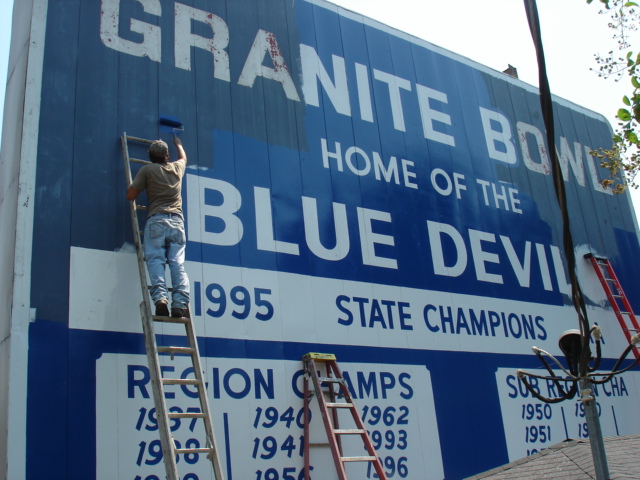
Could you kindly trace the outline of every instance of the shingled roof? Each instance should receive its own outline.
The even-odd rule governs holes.
[[[465,480],[506,480],[510,479],[527,480],[559,480],[596,479],[589,440],[568,440],[554,445],[538,453],[480,474],[470,477]],[[605,448],[610,476],[610,480],[640,480],[640,435],[629,435],[605,438]]]

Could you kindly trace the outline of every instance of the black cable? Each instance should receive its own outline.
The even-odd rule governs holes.
[[[639,357],[628,366],[620,370],[616,370],[619,366],[624,360],[629,353],[635,346],[634,344],[630,344],[623,352],[621,356],[616,363],[611,372],[603,373],[593,373],[588,375],[591,379],[592,383],[601,384],[608,382],[614,376],[625,372],[629,370],[639,363],[640,357]],[[596,380],[592,378],[597,376],[607,376],[601,380]]]
[[[557,403],[574,398],[577,392],[577,381],[574,381],[574,383],[569,391],[570,392],[561,392],[561,397],[555,398],[554,399],[542,396],[531,386],[525,376],[519,377],[520,379],[530,393],[536,398],[546,403]],[[534,378],[545,379],[549,379],[549,377],[538,376],[528,373],[525,374]]]
[[[536,355],[543,364],[550,375],[550,377],[536,377],[538,378],[542,378],[546,380],[552,380],[555,384],[556,387],[562,396],[568,395],[564,390],[559,381],[559,377],[557,377],[551,368],[546,360],[542,355],[539,350],[535,352]],[[575,377],[576,373],[575,372],[570,369],[570,371]],[[528,373],[527,374],[531,376],[536,376]]]
[[[524,0],[528,21],[534,44],[538,61],[540,100],[543,119],[546,130],[548,150],[551,163],[552,176],[555,190],[562,217],[563,227],[563,245],[566,257],[569,276],[572,289],[571,299],[578,316],[582,338],[582,357],[580,363],[580,376],[586,375],[588,366],[589,323],[583,295],[576,274],[576,262],[567,206],[565,185],[557,156],[555,145],[555,135],[553,113],[552,98],[546,71],[546,65],[542,43],[538,13],[535,0]]]

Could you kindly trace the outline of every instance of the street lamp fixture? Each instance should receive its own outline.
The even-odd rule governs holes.
[[[580,399],[583,403],[589,433],[590,441],[596,476],[597,480],[609,480],[609,475],[603,437],[598,415],[592,384],[603,384],[609,382],[613,377],[629,370],[637,364],[640,357],[623,368],[621,366],[629,354],[640,341],[640,333],[633,336],[629,344],[625,349],[611,371],[605,372],[596,372],[601,362],[601,333],[599,325],[594,325],[586,338],[576,329],[566,331],[560,336],[559,347],[564,355],[567,364],[566,368],[551,354],[537,347],[532,347],[533,351],[543,364],[549,375],[539,375],[521,370],[517,370],[517,375],[530,393],[536,398],[546,403],[557,403],[567,400],[573,399],[580,389]],[[528,378],[541,379],[554,382],[560,397],[553,398],[545,397],[532,388]],[[589,343],[590,337],[594,340],[596,351],[596,357],[592,358]],[[565,375],[556,375],[547,358],[551,360]],[[567,382],[572,386],[566,390]]]

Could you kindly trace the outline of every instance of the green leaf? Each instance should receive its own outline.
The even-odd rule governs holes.
[[[629,1],[624,4],[624,7],[631,7],[636,6],[637,8],[638,4],[635,2]]]
[[[632,76],[631,78],[631,82],[634,87],[636,88],[640,88],[640,82],[637,76]]]
[[[629,142],[637,145],[638,143],[638,137],[636,133],[632,131],[628,131],[626,134],[626,137]]]
[[[622,99],[623,103],[628,106],[632,105],[631,104],[631,103],[628,97],[626,96],[625,95]]]
[[[617,113],[617,117],[621,120],[623,121],[627,121],[631,120],[631,114],[628,110],[624,109],[619,109]]]

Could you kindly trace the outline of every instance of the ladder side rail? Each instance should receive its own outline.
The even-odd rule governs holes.
[[[600,281],[609,302],[628,342],[631,342],[632,336],[627,321],[621,311],[618,301],[613,292],[609,280],[615,282],[619,295],[626,303],[623,303],[628,314],[629,320],[635,329],[640,333],[640,329],[637,327],[638,323],[636,320],[630,305],[608,259],[604,258],[598,258],[592,256],[586,256],[591,262]],[[636,346],[633,350],[636,359],[640,358],[640,352]],[[605,271],[608,273],[609,277],[605,277]]]
[[[628,314],[628,317],[632,325],[636,331],[636,333],[640,333],[640,325],[636,319],[633,310],[623,289],[610,263],[611,262],[607,262],[607,269],[611,278],[614,280],[616,288],[621,296],[620,300],[624,306],[625,310]]]
[[[622,312],[616,303],[614,307],[614,311],[621,326],[624,334],[628,342],[631,343],[633,335],[631,331],[632,329],[636,333],[640,333],[640,328],[632,309],[626,297],[623,292],[622,298],[625,309],[625,313]],[[640,358],[640,352],[637,346],[633,346],[632,350],[636,359]],[[611,302],[617,299],[610,298],[610,302]],[[630,322],[632,328],[630,328],[628,322]]]
[[[606,259],[600,259],[593,256],[589,258],[594,268],[604,290],[607,298],[610,304],[627,340],[630,341],[631,336],[626,321],[620,312],[620,308],[611,286],[608,280],[613,280],[609,273],[609,277],[605,276],[605,272],[612,272],[610,265]]]
[[[212,463],[216,480],[224,480],[222,469],[219,458],[219,452],[213,425],[207,391],[205,387],[206,383],[204,378],[197,339],[193,325],[193,320],[189,317],[188,321],[185,326],[189,344],[191,348],[195,351],[191,356],[195,376],[198,382],[198,396],[200,404],[201,412],[205,415],[203,419],[209,448],[211,449],[209,457]]]
[[[376,451],[370,438],[366,428],[355,403],[352,398],[351,394],[346,383],[339,385],[346,401],[351,403],[350,412],[358,429],[364,432],[361,436],[366,450],[369,455],[376,458],[372,463],[380,480],[386,480],[387,478]],[[336,377],[343,378],[343,374],[336,360],[330,362],[331,366],[335,373]]]
[[[309,428],[310,418],[310,406],[311,394],[309,388],[309,373],[305,371],[304,380],[304,436],[304,480],[310,480],[310,432]]]
[[[338,410],[331,407],[330,411],[332,418],[333,430],[337,430],[340,429]],[[331,361],[324,361],[325,367],[325,375],[329,378],[342,378],[335,375],[334,371],[331,367]],[[329,403],[336,403],[336,392],[334,388],[334,383],[331,381],[328,385]],[[341,457],[345,454],[343,452],[342,439],[341,435],[335,435],[336,444]],[[339,389],[342,390],[342,383],[339,384]],[[325,401],[325,407],[328,408]]]
[[[340,459],[342,455],[338,447],[336,434],[333,432],[334,428],[331,422],[326,404],[317,372],[317,367],[314,359],[312,358],[308,360],[308,365],[307,367],[310,372],[316,396],[318,400],[321,414],[327,435],[334,462],[339,480],[347,480],[345,469]]]
[[[621,313],[621,311],[616,299],[606,279],[603,275],[600,275],[601,282],[607,298],[611,306],[623,332],[628,341],[630,341],[631,336],[625,319]]]
[[[137,213],[138,207],[136,201],[129,201],[135,247],[136,245],[137,260],[142,294],[145,305],[151,312],[151,305],[148,293],[146,271],[146,266],[144,258],[144,249],[140,229],[139,221]],[[128,139],[133,137],[128,137],[125,132],[122,137],[122,146],[125,165],[125,172],[127,184],[127,189],[133,181],[128,146]]]
[[[155,342],[152,320],[148,309],[143,302],[140,305],[141,314],[143,319],[143,329],[152,385],[152,389],[160,437],[167,480],[179,480],[179,476],[176,463],[175,448],[168,420],[168,411],[164,395],[164,390],[162,384],[162,376],[159,359]]]
[[[366,431],[366,427],[362,421],[359,413],[346,383],[341,383],[340,386],[341,394],[344,398],[346,402],[351,404],[351,407],[349,409],[355,423],[358,429]],[[328,362],[326,363],[329,368],[329,364],[334,373],[337,378],[344,378],[340,369],[336,361]],[[369,453],[372,454],[371,450]]]

